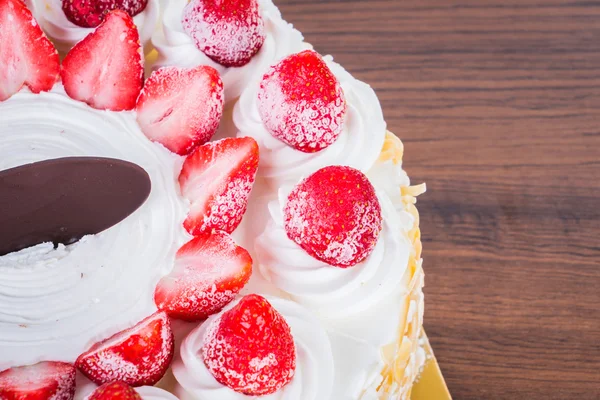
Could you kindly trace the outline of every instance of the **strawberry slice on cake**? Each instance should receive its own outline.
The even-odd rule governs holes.
[[[20,90],[23,86],[27,86],[34,94],[44,91],[50,91],[58,79],[60,67],[59,54],[46,36],[22,0],[0,0],[0,101],[4,101]]]
[[[265,126],[272,135],[297,150],[308,153],[318,152],[326,148],[336,141],[342,131],[347,108],[345,97],[339,81],[319,54],[312,50],[307,50],[287,57],[274,66],[263,76],[258,94],[258,111]]]
[[[205,144],[197,148],[185,161],[179,178],[179,182],[183,196],[191,202],[190,211],[184,225],[190,234],[195,235],[215,229],[231,233],[235,230],[240,223],[247,208],[248,201],[256,176],[259,160],[259,151],[257,142],[248,136],[241,138],[228,138]]]
[[[172,152],[182,155],[187,155],[197,147],[209,141],[217,130],[223,113],[224,91],[223,83],[217,71],[209,66],[200,66],[189,69],[173,67],[165,67],[154,71],[146,82],[137,102],[136,109],[138,123],[144,133],[149,139],[160,143]]]
[[[252,273],[252,258],[246,250],[236,244],[227,233],[220,231],[211,232],[205,232],[183,246],[177,253],[173,271],[167,276],[161,279],[156,288],[154,296],[158,308],[165,311],[172,317],[192,321],[202,320],[219,311],[226,305],[232,301],[249,280]]]
[[[84,102],[96,109],[116,111],[131,110],[135,108],[136,102],[143,85],[143,56],[138,31],[131,17],[124,11],[116,10],[109,13],[101,24],[95,30],[74,46],[64,59],[60,75],[66,92],[73,99]]]
[[[284,210],[284,224],[287,236],[312,256],[333,266],[344,268],[353,266],[362,261],[372,253],[382,228],[381,208],[374,187],[363,173],[351,167],[339,166],[329,166],[319,170],[305,179],[292,190],[288,197]]]
[[[195,42],[197,48],[205,53],[209,58],[226,67],[240,67],[249,63],[253,56],[261,49],[266,37],[265,33],[264,22],[259,12],[258,0],[191,0],[184,10],[182,22],[184,29]]]
[[[131,386],[155,385],[163,376],[171,363],[174,351],[174,341],[170,320],[164,312],[157,312],[130,328],[118,333],[103,341],[95,344],[86,352],[80,355],[75,362],[76,367],[93,382],[100,385],[114,381],[121,381]]]
[[[16,367],[0,372],[0,399],[5,400],[23,400],[27,399],[36,400],[69,400],[73,399],[75,392],[76,369],[71,363],[44,361],[31,366]]]
[[[132,17],[142,12],[148,4],[148,0],[62,0],[62,9],[67,19],[76,25],[82,27],[92,28],[96,27],[103,21],[105,16],[112,10],[121,10],[126,12]]]
[[[114,381],[102,385],[95,390],[86,400],[142,400],[142,397],[131,387],[125,383],[120,381]]]
[[[232,308],[215,319],[207,329],[201,351],[202,358],[207,368],[218,382],[240,393],[251,396],[261,396],[274,393],[290,382],[295,375],[296,363],[296,348],[289,325],[283,316],[261,295],[251,294],[244,297]]]

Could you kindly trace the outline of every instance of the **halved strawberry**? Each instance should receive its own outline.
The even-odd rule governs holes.
[[[165,67],[153,72],[146,82],[137,102],[137,120],[143,132],[149,139],[159,142],[173,152],[182,155],[186,155],[196,147],[209,141],[217,130],[223,112],[224,92],[223,83],[217,70],[209,66],[199,66],[189,69],[174,67]]]
[[[247,64],[263,45],[266,37],[263,18],[260,14],[258,0],[191,0],[184,10],[182,22],[185,31],[195,42],[197,47],[214,61],[227,67],[239,67]]]
[[[287,57],[271,68],[263,77],[258,94],[258,109],[264,124],[273,136],[298,150],[309,153],[320,151],[335,142],[342,132],[347,106],[342,88],[338,80],[318,53],[311,50],[307,50]]]
[[[61,77],[67,94],[73,99],[85,102],[95,108],[115,111],[130,110],[134,108],[143,84],[143,65],[142,50],[137,29],[131,17],[123,11],[117,10],[109,13],[102,24],[95,30],[74,46],[64,59],[61,71]]]
[[[95,390],[86,400],[142,400],[142,397],[131,387],[125,383],[120,381],[117,381],[104,384]]]
[[[252,396],[268,395],[275,392],[291,381],[295,373],[296,361],[295,345],[289,326],[283,316],[262,296],[252,294],[242,298],[238,304],[215,319],[207,329],[201,353],[205,364],[217,381],[240,393]]]
[[[91,28],[96,27],[102,22],[104,18],[110,11],[118,9],[126,12],[132,17],[143,11],[147,7],[148,0],[62,0],[62,8],[68,20],[81,27]]]
[[[363,173],[351,167],[337,166],[329,166],[319,170],[298,184],[289,195],[284,209],[285,227],[287,236],[312,256],[331,265],[344,268],[355,265],[365,259],[373,251],[382,227],[381,209],[374,187]]]
[[[0,399],[5,400],[19,400],[23,399],[40,400],[70,400],[74,398],[76,373],[75,367],[69,363],[46,361],[32,365],[20,367],[16,367],[0,372]]]
[[[252,258],[244,248],[236,245],[234,241],[226,232],[216,231],[212,233],[204,233],[198,236],[180,248],[177,254],[174,269],[169,275],[161,279],[156,287],[154,296],[157,307],[167,312],[170,317],[192,321],[202,320],[219,311],[226,305],[232,301],[249,280],[252,272]]]
[[[170,321],[164,312],[157,312],[134,326],[93,345],[89,350],[78,357],[75,363],[76,367],[91,380],[99,385],[114,381],[121,381],[132,386],[153,385],[159,381],[167,370],[173,357],[174,347],[173,334]]]
[[[4,101],[16,93],[25,85],[34,93],[51,90],[59,76],[60,64],[58,53],[46,36],[22,0],[0,0],[0,101]]]
[[[237,228],[246,210],[249,196],[255,180],[259,159],[259,150],[256,141],[248,136],[243,138],[228,138],[206,144],[197,148],[185,161],[179,177],[179,181],[183,196],[191,202],[190,213],[183,224],[190,234],[196,235],[204,231],[215,229],[231,233]]]

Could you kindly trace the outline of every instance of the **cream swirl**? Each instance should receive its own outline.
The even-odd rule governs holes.
[[[199,65],[210,65],[218,70],[224,82],[226,102],[236,100],[247,85],[256,80],[261,73],[265,72],[268,67],[287,55],[310,48],[309,44],[304,43],[302,34],[291,25],[282,19],[280,12],[271,0],[259,0],[259,9],[265,23],[266,38],[262,47],[249,63],[241,67],[226,68],[212,60],[197,48],[193,40],[184,30],[182,23],[183,11],[189,0],[169,0],[164,3],[162,22],[162,29],[158,29],[152,37],[152,42],[159,54],[154,67],[173,65],[183,67],[191,67]]]
[[[292,296],[294,300],[314,311],[322,318],[341,320],[360,313],[377,305],[385,299],[406,289],[407,282],[401,285],[407,268],[411,245],[402,227],[399,214],[386,194],[381,191],[377,192],[382,211],[383,227],[374,250],[366,260],[350,268],[340,268],[334,267],[314,258],[288,237],[284,227],[283,208],[291,188],[285,187],[279,190],[279,199],[269,203],[270,220],[265,230],[256,241],[256,251],[260,269],[265,278]]]
[[[162,389],[156,387],[148,386],[141,387],[135,388],[136,392],[141,396],[143,400],[179,400],[174,395]]]
[[[81,27],[68,20],[62,9],[62,0],[26,0],[27,5],[32,11],[36,19],[42,28],[54,42],[60,52],[66,53],[78,42],[94,30],[94,28],[89,28]],[[138,28],[141,43],[145,45],[149,42],[158,22],[160,11],[159,0],[149,0],[145,9],[133,18],[135,23]]]
[[[258,85],[249,86],[243,93],[234,110],[234,122],[238,130],[238,136],[251,136],[256,139],[260,147],[261,155],[259,174],[270,180],[278,186],[284,183],[296,182],[300,178],[328,165],[343,165],[350,166],[365,172],[373,166],[380,154],[386,134],[386,125],[378,98],[370,86],[356,79],[342,67],[333,61],[329,55],[324,60],[340,82],[345,95],[348,109],[342,132],[336,141],[324,150],[314,153],[304,153],[293,148],[271,135],[263,123],[258,110]]]
[[[50,244],[41,244],[0,258],[0,370],[11,366],[28,364],[47,359],[72,361],[93,343],[132,325],[156,310],[152,296],[157,281],[172,270],[176,249],[189,238],[182,226],[188,206],[179,196],[175,178],[181,167],[182,159],[148,140],[137,125],[134,113],[128,112],[117,113],[95,110],[66,96],[58,83],[51,93],[34,94],[24,89],[0,105],[0,170],[47,159],[70,156],[95,156],[116,158],[132,162],[144,168],[151,178],[152,188],[149,198],[137,211],[120,223],[99,234],[87,237],[72,245],[55,248]]]
[[[332,351],[328,336],[318,320],[313,317],[309,312],[293,302],[274,297],[267,297],[272,306],[285,318],[289,325],[294,339],[297,354],[295,375],[291,382],[275,393],[270,395],[255,397],[239,393],[217,382],[205,365],[200,355],[200,350],[203,345],[205,335],[207,328],[220,314],[212,316],[204,323],[190,333],[183,343],[180,349],[180,354],[173,365],[173,371],[178,383],[176,394],[183,400],[209,400],[213,399],[226,400],[260,399],[271,400],[281,399],[290,400],[325,400],[330,398],[334,371]],[[226,308],[226,310],[236,305],[236,300]]]

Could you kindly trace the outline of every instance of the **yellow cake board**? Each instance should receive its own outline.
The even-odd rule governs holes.
[[[433,352],[428,340],[423,332],[424,346],[427,356],[427,360],[423,369],[417,380],[413,386],[411,394],[411,400],[451,400],[452,398],[449,392],[439,366]]]

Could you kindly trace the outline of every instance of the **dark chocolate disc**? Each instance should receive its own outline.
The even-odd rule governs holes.
[[[45,242],[72,244],[86,235],[97,234],[119,223],[139,208],[148,198],[151,188],[151,181],[145,170],[135,164],[117,159],[90,157],[68,157],[29,164],[6,170],[0,172],[0,256]]]

